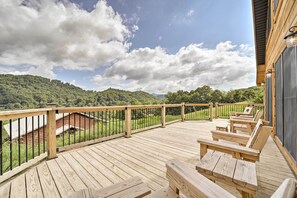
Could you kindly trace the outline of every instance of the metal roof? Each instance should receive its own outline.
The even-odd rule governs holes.
[[[252,0],[253,9],[254,29],[255,43],[256,57],[256,61],[257,65],[260,65],[265,64],[266,41],[266,34],[267,18],[268,4],[268,0]]]

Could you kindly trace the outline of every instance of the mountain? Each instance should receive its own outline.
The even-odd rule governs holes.
[[[38,76],[26,75],[22,75],[0,74],[0,107],[3,109],[20,109],[44,107],[49,103],[54,103],[60,106],[87,106],[110,105],[116,105],[148,103],[157,103],[159,99],[156,97],[148,93],[140,91],[131,92],[111,88],[101,92],[84,90],[76,86],[56,80],[52,80]]]

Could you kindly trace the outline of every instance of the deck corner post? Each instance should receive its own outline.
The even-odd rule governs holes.
[[[56,141],[56,105],[54,104],[47,104],[47,107],[52,109],[48,111],[47,112],[47,123],[46,127],[47,137],[48,144],[47,159],[52,159],[57,157],[56,152],[57,152]]]
[[[164,104],[166,103],[162,104],[161,111],[161,120],[162,128],[165,128],[166,126],[166,104]]]
[[[130,138],[131,136],[131,108],[128,106],[126,106],[125,111],[125,136],[126,138]]]
[[[185,103],[183,103],[185,102],[181,103],[181,121],[184,122],[185,120]]]
[[[215,110],[216,114],[215,117],[218,118],[219,118],[219,104],[217,101],[215,104]]]
[[[212,121],[213,121],[213,104],[211,101],[209,104],[209,120]]]

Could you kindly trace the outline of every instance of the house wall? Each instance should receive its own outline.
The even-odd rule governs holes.
[[[80,128],[88,130],[89,128],[92,129],[94,124],[94,119],[88,117],[77,113],[74,113],[70,115],[70,125]],[[32,138],[34,133],[34,143],[37,144],[38,142],[38,138],[41,143],[42,143],[44,138],[46,141],[47,135],[47,133],[45,129],[47,127],[40,127],[38,131],[38,129],[34,130],[34,132],[31,132],[27,134],[28,142],[32,142]],[[56,129],[61,128],[63,125],[63,120],[62,118],[56,121]],[[65,116],[64,119],[64,125],[69,124],[69,116]],[[26,137],[24,135],[22,138],[22,142],[24,142],[26,141]],[[97,122],[99,121],[95,121],[95,125]]]
[[[270,69],[272,72],[272,101],[273,129],[273,133],[274,139],[290,165],[297,175],[297,166],[296,162],[288,152],[279,139],[276,135],[276,103],[275,82],[276,84],[275,77],[275,65],[282,53],[286,48],[286,43],[284,38],[288,33],[289,28],[297,24],[297,0],[279,0],[278,5],[276,9],[274,9],[274,0],[269,0],[271,4],[270,12],[272,17],[271,20],[271,28],[270,33],[267,40],[266,51],[266,60],[265,64],[266,68],[266,74]]]

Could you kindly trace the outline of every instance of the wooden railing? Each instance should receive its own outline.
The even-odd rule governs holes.
[[[226,103],[215,103],[214,110],[215,108],[215,118],[229,118],[230,114],[230,112],[243,112],[246,106],[247,107],[254,107],[253,110],[253,114],[255,114],[257,110],[263,110],[264,112],[264,106],[263,104],[247,103],[242,104]]]
[[[138,105],[118,106],[84,107],[73,107],[61,108],[51,105],[47,108],[41,109],[0,112],[0,183],[5,180],[35,163],[45,158],[51,159],[56,157],[59,152],[121,137],[130,137],[134,133],[157,127],[164,127],[168,124],[180,121],[191,120],[211,120],[214,118],[225,118],[229,117],[230,111],[243,111],[244,107],[248,105],[253,105],[256,109],[263,108],[263,105],[257,104],[225,104],[221,103],[193,104],[183,104]]]

